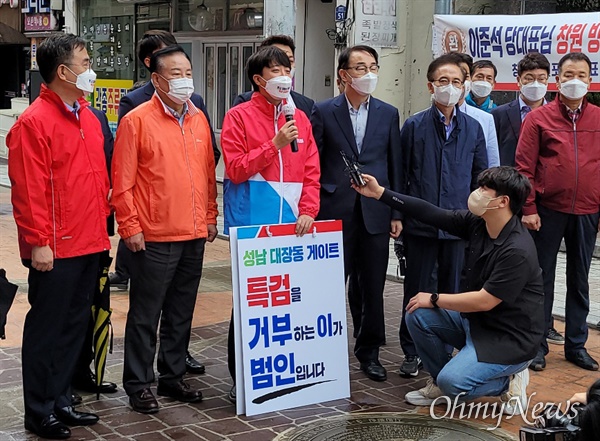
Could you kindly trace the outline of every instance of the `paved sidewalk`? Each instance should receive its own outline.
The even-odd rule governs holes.
[[[352,353],[353,340],[349,338],[349,352],[351,363],[351,398],[252,417],[237,417],[233,406],[226,398],[231,384],[226,363],[226,335],[231,306],[231,286],[228,242],[220,239],[207,246],[205,269],[195,310],[191,352],[207,365],[207,374],[187,377],[191,384],[202,389],[205,398],[202,403],[186,404],[160,398],[161,410],[157,415],[142,415],[131,411],[121,385],[123,354],[122,338],[128,303],[127,292],[114,291],[111,297],[115,335],[114,351],[108,358],[107,379],[119,383],[119,393],[112,395],[104,395],[97,401],[94,395],[84,395],[83,409],[98,412],[102,421],[91,427],[73,429],[73,440],[233,440],[252,441],[271,440],[287,430],[315,420],[324,422],[330,417],[375,412],[389,412],[393,415],[406,411],[427,414],[429,409],[417,410],[403,401],[404,393],[424,386],[426,377],[423,373],[412,379],[401,378],[396,371],[402,359],[397,332],[401,307],[402,284],[389,280],[386,286],[385,297],[387,345],[381,349],[381,361],[388,370],[388,381],[380,383],[371,382],[361,373]],[[36,439],[23,430],[23,413],[20,360],[20,344],[23,320],[28,308],[26,296],[26,271],[20,264],[16,242],[16,233],[10,207],[8,190],[0,188],[0,261],[11,279],[19,283],[21,288],[8,318],[7,340],[0,340],[0,396],[3,402],[0,408],[0,441]],[[529,392],[535,392],[531,403],[565,401],[575,392],[584,390],[598,377],[598,373],[580,370],[564,360],[561,347],[551,345],[547,371],[532,374]],[[600,359],[600,333],[591,330],[587,346],[593,356]],[[523,422],[519,417],[502,420],[501,429],[515,435]],[[496,423],[493,419],[476,418],[476,422],[492,428]],[[593,281],[592,291],[596,297],[600,289],[600,278]],[[564,330],[563,323],[557,322],[558,330]],[[595,270],[600,272],[600,265],[594,261]]]

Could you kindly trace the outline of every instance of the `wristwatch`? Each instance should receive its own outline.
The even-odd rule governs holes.
[[[432,304],[434,308],[439,308],[439,305],[438,307],[437,302],[439,299],[439,294],[437,293],[432,293],[430,297],[430,301]]]

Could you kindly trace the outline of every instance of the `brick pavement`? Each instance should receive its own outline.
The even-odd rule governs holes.
[[[422,386],[425,380],[423,373],[414,379],[404,379],[397,375],[397,367],[402,358],[397,332],[401,302],[402,285],[391,281],[387,283],[385,292],[387,345],[381,350],[381,361],[388,368],[389,378],[385,383],[375,383],[367,380],[359,370],[349,345],[351,365],[351,398],[253,417],[235,416],[235,409],[225,398],[231,385],[226,364],[226,334],[231,305],[231,287],[229,279],[228,243],[222,239],[207,247],[205,271],[196,308],[191,346],[191,351],[207,364],[206,375],[189,377],[191,384],[202,389],[205,399],[201,404],[184,404],[160,397],[161,411],[155,415],[143,415],[130,411],[122,387],[116,395],[104,395],[98,402],[93,395],[84,395],[84,409],[97,412],[101,417],[101,422],[95,426],[75,429],[73,439],[92,440],[270,440],[287,429],[310,421],[359,412],[393,412],[416,411],[402,400],[406,392]],[[36,439],[24,432],[20,363],[20,341],[22,321],[28,307],[25,292],[20,292],[9,316],[8,340],[0,341],[0,395],[4,404],[0,407],[0,440]],[[547,371],[540,373],[532,373],[530,392],[537,392],[532,403],[565,400],[575,392],[583,390],[597,378],[597,374],[581,370],[566,362],[562,355],[562,348],[551,345]],[[19,262],[7,191],[0,188],[0,249],[1,265],[7,268],[12,279],[22,284],[26,281],[26,272]],[[115,292],[112,297],[116,341],[113,354],[109,355],[106,379],[120,383],[123,355],[122,334],[127,305],[127,293]],[[591,330],[587,346],[593,356],[600,359],[600,333]],[[515,434],[522,423],[519,417],[502,421],[501,428]],[[493,427],[495,421],[477,420]],[[557,322],[557,328],[564,330],[563,323]],[[594,294],[598,293],[598,285],[593,285]]]

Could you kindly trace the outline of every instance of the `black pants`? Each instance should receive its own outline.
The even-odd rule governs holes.
[[[415,356],[417,351],[406,324],[405,317],[405,311],[410,299],[420,292],[457,293],[460,288],[460,277],[464,262],[465,242],[461,240],[442,240],[435,238],[416,236],[405,233],[404,238],[406,261],[406,269],[404,283],[403,309],[401,313],[401,321],[399,333],[401,347],[404,355]]]
[[[146,242],[146,250],[133,254],[131,269],[130,305],[126,323],[125,336],[123,384],[126,391],[129,395],[149,386],[154,380],[153,362],[156,351],[157,331],[160,320],[160,345],[158,353],[158,369],[160,381],[169,384],[178,382],[186,372],[185,357],[199,284],[201,279],[205,242],[205,238],[196,240],[177,242]]]
[[[389,245],[390,239],[389,232],[378,234],[370,234],[365,227],[360,202],[357,198],[352,220],[343,224],[344,261],[346,281],[350,274],[354,274],[357,282],[352,288],[353,298],[349,300],[353,322],[360,325],[354,349],[354,354],[360,362],[364,362],[379,359],[379,347],[385,343],[384,307],[383,296],[389,257]],[[359,300],[361,309],[357,312]]]
[[[55,260],[53,270],[46,272],[40,272],[31,267],[31,261],[23,261],[29,268],[28,281],[29,285],[28,298],[31,307],[25,319],[22,350],[23,389],[26,415],[41,419],[54,412],[54,408],[61,408],[71,405],[71,380],[77,359],[82,348],[90,316],[90,310],[96,285],[99,261],[99,253],[77,257]]]
[[[541,221],[541,227],[539,231],[533,233],[536,245],[540,266],[542,270],[545,297],[544,306],[546,325],[546,337],[548,331],[553,325],[552,311],[554,299],[554,290],[557,256],[562,238],[565,242],[567,263],[566,270],[566,282],[567,286],[565,316],[566,323],[565,334],[565,355],[572,355],[584,348],[588,335],[587,318],[589,311],[589,289],[588,278],[597,232],[599,217],[598,213],[586,215],[567,214],[548,209],[538,204],[537,208]],[[548,354],[548,345],[546,339],[542,338],[541,349],[544,354]]]

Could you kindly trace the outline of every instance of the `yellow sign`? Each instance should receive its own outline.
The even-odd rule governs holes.
[[[116,124],[118,119],[118,108],[122,97],[127,94],[129,90],[133,87],[133,80],[112,80],[102,79],[100,80],[96,80],[95,84],[94,99],[92,104],[96,108],[103,111],[106,115],[110,123]]]

